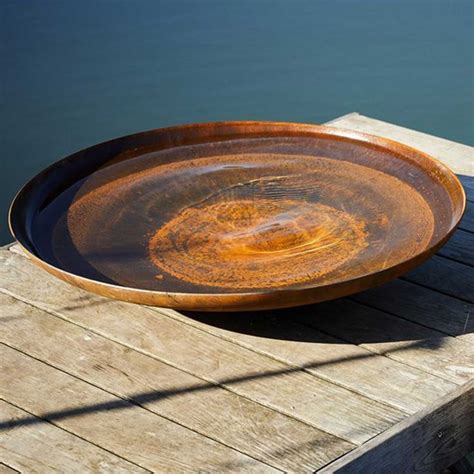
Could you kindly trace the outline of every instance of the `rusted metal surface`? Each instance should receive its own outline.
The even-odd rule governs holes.
[[[116,139],[76,153],[44,170],[24,187],[11,206],[10,223],[13,234],[37,264],[58,277],[92,292],[133,302],[186,309],[213,310],[247,310],[284,307],[332,299],[378,285],[408,271],[432,255],[451,236],[465,209],[465,196],[459,181],[447,167],[421,152],[401,144],[373,136],[316,125],[260,122],[224,122],[159,129]]]

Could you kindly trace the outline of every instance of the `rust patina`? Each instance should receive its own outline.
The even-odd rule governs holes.
[[[92,292],[137,303],[196,310],[248,310],[284,307],[322,301],[360,291],[387,281],[415,267],[434,253],[451,235],[461,218],[466,204],[463,189],[455,175],[445,166],[422,152],[392,141],[359,133],[315,125],[262,122],[222,122],[159,129],[124,137],[88,148],[57,162],[32,179],[15,198],[10,211],[10,226],[16,239],[38,265],[60,278]]]

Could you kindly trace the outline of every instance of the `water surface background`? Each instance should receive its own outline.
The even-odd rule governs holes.
[[[8,205],[17,189],[28,179],[47,165],[79,149],[113,137],[162,126],[203,121],[255,119],[319,123],[353,111],[467,144],[474,144],[474,71],[473,0],[417,0],[221,1],[124,1],[120,0],[40,1],[0,0],[1,129],[0,188],[0,244],[11,241],[6,222]]]

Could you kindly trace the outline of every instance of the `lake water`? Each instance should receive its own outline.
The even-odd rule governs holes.
[[[47,165],[76,150],[113,137],[167,125],[202,121],[255,119],[319,123],[353,111],[467,144],[474,144],[474,71],[473,2],[469,0],[442,1],[428,0],[395,1],[383,0],[337,1],[150,1],[2,1],[0,5],[1,27],[1,132],[0,243],[12,241],[5,222],[8,205],[17,189],[28,179]]]

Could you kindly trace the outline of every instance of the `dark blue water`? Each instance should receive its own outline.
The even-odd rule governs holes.
[[[261,119],[318,123],[354,111],[464,143],[473,144],[474,118],[474,73],[473,0],[441,1],[430,0],[392,1],[387,0],[331,1],[113,1],[1,1],[1,140],[0,243],[11,241],[6,225],[7,207],[17,188],[46,165],[76,150],[113,137],[146,129],[181,123],[217,120]]]

